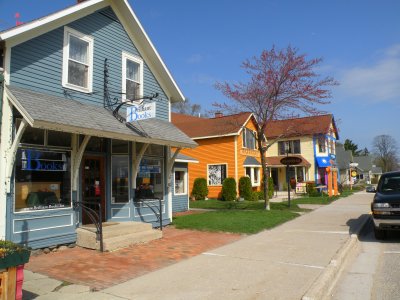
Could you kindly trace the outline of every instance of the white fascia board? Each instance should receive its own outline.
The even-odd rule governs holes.
[[[195,160],[178,159],[175,159],[175,162],[188,163],[199,163],[199,161]]]
[[[252,117],[253,115],[253,113],[250,113],[250,115],[243,124],[243,126],[241,126],[237,134],[238,135],[240,135],[242,131],[245,127],[245,126],[249,121]]]
[[[216,138],[223,137],[236,136],[239,134],[235,133],[230,133],[232,134],[218,135],[212,136],[196,137],[191,137],[192,141],[193,140],[199,139],[197,140],[204,139]]]
[[[126,0],[120,1],[112,1],[111,5],[131,39],[134,42],[140,53],[151,70],[168,96],[171,102],[177,102],[184,101],[185,98],[172,76],[156,49],[152,43],[137,17],[132,9]]]
[[[0,40],[7,40],[7,45],[11,47],[24,42],[45,33],[55,29],[94,12],[111,4],[106,0],[88,0],[70,7],[42,18],[23,24],[0,33]]]

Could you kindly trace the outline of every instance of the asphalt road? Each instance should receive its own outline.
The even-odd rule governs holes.
[[[331,299],[339,300],[376,299],[383,300],[400,299],[400,232],[389,232],[385,241],[379,241],[375,239],[373,231],[373,225],[370,221],[362,232],[358,246],[358,250],[351,259],[337,284]]]

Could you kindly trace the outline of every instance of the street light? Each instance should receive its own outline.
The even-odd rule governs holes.
[[[289,169],[289,163],[287,163],[286,168],[287,185],[288,189],[288,204],[289,208],[291,206],[290,199],[290,186]],[[285,148],[286,156],[288,159],[289,153],[289,142],[288,140],[285,144]]]

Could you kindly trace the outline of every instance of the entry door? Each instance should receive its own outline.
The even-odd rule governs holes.
[[[97,212],[98,208],[97,203],[101,203],[102,213],[102,221],[104,222],[106,217],[105,213],[106,209],[105,204],[105,187],[104,164],[104,157],[83,157],[82,184],[82,198],[85,205],[93,209]],[[93,223],[89,217],[85,209],[82,209],[82,224],[88,224]]]

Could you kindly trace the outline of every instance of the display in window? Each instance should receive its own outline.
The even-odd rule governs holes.
[[[24,211],[48,209],[60,208],[70,206],[71,197],[70,156],[68,152],[59,152],[45,151],[34,149],[19,149],[17,153],[15,179],[15,211]]]
[[[136,182],[135,200],[139,201],[145,199],[163,199],[164,192],[162,176],[162,159],[151,159],[143,158],[139,167],[139,172],[137,177]]]

